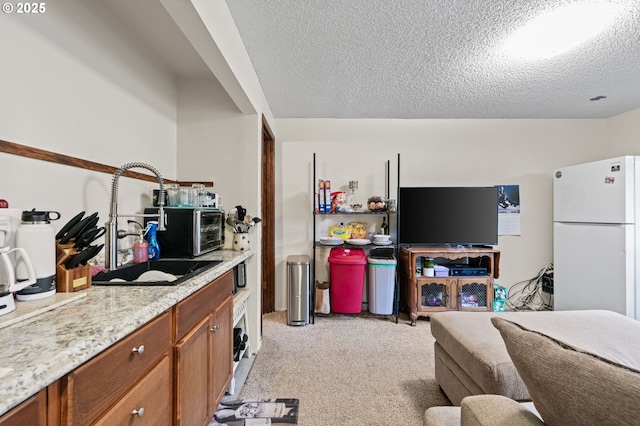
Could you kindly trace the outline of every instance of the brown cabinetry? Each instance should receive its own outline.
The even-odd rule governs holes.
[[[493,280],[499,276],[499,251],[489,248],[475,247],[469,248],[447,247],[402,247],[400,254],[400,262],[401,298],[404,304],[408,308],[412,325],[415,325],[418,316],[426,316],[435,312],[450,310],[461,310],[484,311],[493,310]],[[488,274],[475,276],[447,276],[435,277],[420,276],[416,274],[416,263],[424,257],[444,260],[449,262],[462,261],[481,267],[486,268]]]
[[[232,271],[227,273],[180,303],[176,307],[176,327],[178,334],[178,340],[174,348],[175,406],[175,425],[207,425],[231,381],[233,369],[232,315],[233,307],[232,291],[233,285]]]
[[[155,367],[128,392],[117,402],[115,406],[111,409],[94,424],[97,426],[127,425],[134,426],[155,426],[171,424],[171,364],[168,356],[163,356],[159,364]]]
[[[78,425],[96,424],[101,425],[207,425],[231,381],[233,368],[233,272],[229,271],[65,376],[49,388],[49,396],[46,389],[23,403],[0,419],[0,424],[23,424],[46,425],[49,415],[49,424]],[[15,423],[13,419],[26,419]]]
[[[61,380],[62,390],[62,423],[69,425],[84,425],[93,423],[104,413],[117,402],[159,363],[164,358],[168,358],[170,345],[170,314],[166,312],[70,373]],[[171,383],[168,379],[157,392],[165,397],[164,404],[168,406],[171,402]],[[138,405],[130,407],[129,416],[135,420],[134,410],[144,405],[146,401],[140,401]],[[154,417],[149,408],[146,409],[148,417]],[[130,424],[139,424],[133,420]],[[165,423],[170,424],[170,418]]]
[[[41,426],[47,426],[47,390],[43,389],[38,393],[29,398],[7,413],[0,417],[0,426],[13,426],[18,425]]]

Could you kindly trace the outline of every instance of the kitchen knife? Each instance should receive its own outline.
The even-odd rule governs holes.
[[[91,246],[87,248],[87,250],[91,249],[92,250],[88,256],[86,260],[83,264],[85,264],[90,260],[96,256],[101,251],[104,246],[104,244],[101,244],[97,246]]]
[[[56,240],[60,240],[66,233],[82,219],[86,211],[82,211],[75,216],[64,225],[56,235],[55,238]]]
[[[99,219],[97,217],[98,213],[96,212],[91,215],[86,217],[80,221],[75,225],[59,240],[59,244],[67,244],[72,239],[78,236],[87,226],[90,223],[95,219],[95,222],[91,226],[92,228],[96,224]]]
[[[82,232],[77,238],[76,236],[74,247],[79,250],[81,250],[88,246],[94,241],[98,238],[105,234],[106,230],[105,227],[96,228],[94,225],[94,227]]]
[[[88,220],[85,225],[76,236],[76,239],[81,235],[88,231],[89,231],[95,228],[99,220],[98,216],[97,215]]]
[[[65,268],[68,270],[74,269],[75,267],[79,266],[82,261],[85,261],[90,253],[88,249],[85,250],[75,255],[68,261],[64,264]]]
[[[70,260],[65,263],[65,268],[69,270],[79,266],[82,264],[86,264],[88,260],[95,256],[98,252],[98,251],[102,249],[102,246],[90,246],[85,249],[77,254]]]

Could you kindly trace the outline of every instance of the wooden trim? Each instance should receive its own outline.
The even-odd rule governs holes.
[[[70,166],[92,171],[110,174],[114,174],[119,168],[74,157],[24,145],[6,141],[0,139],[0,152],[11,154],[33,159],[50,162],[62,165]],[[123,176],[145,181],[153,182],[157,181],[155,176],[128,170],[121,175]],[[201,183],[208,187],[212,187],[214,182],[182,182],[163,178],[164,183],[176,183],[182,185],[190,185],[194,183]]]

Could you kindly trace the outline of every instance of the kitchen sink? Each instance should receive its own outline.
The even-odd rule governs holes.
[[[92,284],[100,286],[128,285],[143,286],[175,286],[204,271],[222,262],[219,260],[176,260],[162,259],[138,264],[126,265],[114,270],[96,274],[92,279]],[[140,279],[142,274],[149,278]]]

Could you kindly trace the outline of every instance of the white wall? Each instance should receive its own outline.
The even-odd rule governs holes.
[[[198,32],[192,36],[212,72],[224,75],[229,87],[222,89],[215,79],[201,82],[184,82],[179,100],[177,79],[130,30],[99,1],[55,0],[47,3],[47,12],[40,15],[0,14],[0,48],[4,57],[0,73],[0,139],[117,167],[130,161],[141,161],[156,166],[166,178],[190,180],[214,180],[215,190],[225,195],[227,206],[243,204],[253,216],[260,213],[260,130],[262,113],[271,121],[271,114],[225,3],[207,4],[169,3],[168,11],[180,24],[193,29],[191,8],[195,7],[208,28],[215,29],[215,35]],[[53,225],[57,229],[79,211],[98,211],[103,222],[108,216],[111,175],[0,153],[0,198],[7,199],[12,207],[23,209],[35,208],[60,211],[62,219]],[[135,212],[150,204],[150,192],[157,185],[121,177],[119,204],[121,214]],[[257,255],[248,262],[255,287],[250,303],[253,330],[260,330],[260,269],[261,255]],[[228,98],[231,92],[252,113],[243,116]],[[259,250],[261,233],[255,232],[254,246]],[[205,107],[198,117],[189,107]],[[192,119],[200,120],[206,116],[190,128],[185,123]],[[185,107],[185,111],[178,119],[178,109]],[[259,349],[257,340],[252,346]]]
[[[626,155],[640,155],[640,108],[609,119],[607,128],[608,132],[607,157],[614,157]]]
[[[401,154],[400,177],[402,186],[479,185],[520,184],[522,236],[500,236],[498,248],[501,252],[499,284],[507,287],[532,277],[552,260],[552,173],[554,168],[603,158],[606,154],[607,120],[343,120],[277,119],[277,192],[280,196],[277,203],[276,296],[277,309],[286,309],[286,256],[293,254],[312,254],[312,191],[316,184],[312,180],[312,155],[317,152],[316,178],[330,179],[333,187],[348,191],[348,180],[359,180],[358,201],[366,201],[367,196],[384,194],[384,162],[391,159],[391,190],[396,187],[396,157]]]
[[[117,167],[129,161],[145,161],[158,168],[165,177],[174,178],[176,174],[176,106],[177,92],[175,78],[163,69],[144,47],[98,2],[72,1],[49,2],[46,13],[39,15],[0,14],[0,48],[3,64],[0,70],[0,139],[39,148]],[[111,175],[109,175],[0,153],[0,198],[7,199],[12,207],[24,209],[34,208],[60,211],[64,217],[53,225],[57,228],[79,211],[99,211],[101,220],[107,221]],[[120,212],[133,212],[150,203],[150,191],[156,185],[122,177],[120,181]]]
[[[181,79],[179,85],[178,108],[178,175],[180,180],[212,180],[214,184],[213,192],[222,194],[224,198],[224,209],[228,211],[235,206],[242,205],[249,215],[259,217],[261,142],[260,136],[261,120],[257,115],[246,115],[241,113],[215,78],[206,79]],[[260,297],[261,291],[261,238],[260,225],[250,231],[250,243],[257,254],[247,261],[248,287],[252,294],[248,301],[250,328],[251,348],[258,351],[260,345],[260,314],[262,310]],[[225,247],[230,249],[233,235],[227,226]]]

